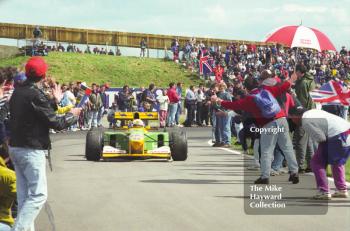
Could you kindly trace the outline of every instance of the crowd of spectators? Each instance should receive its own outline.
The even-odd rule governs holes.
[[[108,50],[107,46],[105,47],[100,47],[96,46],[91,49],[90,44],[86,46],[85,50],[83,50],[78,46],[71,44],[67,44],[69,45],[65,46],[60,43],[58,43],[56,47],[56,45],[49,46],[47,45],[42,41],[41,40],[38,44],[31,46],[27,47],[26,50],[26,55],[30,54],[32,56],[44,56],[48,55],[50,51],[55,52],[53,51],[60,52],[64,52],[79,53],[83,54],[83,53],[87,54],[104,55],[117,56],[121,56],[121,52],[119,48],[114,49],[116,50],[110,49]]]
[[[78,82],[61,85],[49,76],[40,81],[40,92],[46,95],[47,100],[55,104],[56,114],[65,118],[73,111],[78,119],[65,128],[70,131],[85,130],[102,126],[103,116],[107,114],[107,119],[111,128],[124,125],[114,119],[114,112],[119,111],[138,111],[142,112],[159,111],[161,127],[187,126],[211,126],[213,147],[231,147],[232,137],[236,137],[237,143],[241,145],[245,153],[249,151],[248,139],[253,150],[254,161],[250,169],[261,169],[261,175],[254,183],[259,184],[268,184],[270,176],[284,174],[283,166],[288,165],[289,179],[293,184],[299,183],[299,174],[312,171],[312,159],[316,146],[315,141],[308,135],[300,124],[293,123],[288,116],[301,108],[305,110],[312,110],[315,106],[309,93],[331,80],[338,82],[345,88],[350,77],[350,52],[343,47],[339,52],[319,52],[307,49],[291,49],[280,46],[264,46],[230,44],[224,51],[218,46],[207,47],[201,42],[197,43],[195,39],[191,39],[182,49],[176,39],[171,45],[175,61],[184,63],[193,72],[199,71],[200,60],[205,56],[211,71],[200,76],[205,80],[205,84],[184,87],[181,82],[171,82],[167,88],[160,88],[152,83],[146,88],[133,89],[126,85],[114,96],[110,106],[106,90],[110,88],[108,84],[92,84],[90,88],[91,92],[87,95],[86,84]],[[18,87],[27,82],[27,76],[12,67],[0,68],[0,140],[1,160],[8,159],[7,137],[11,135],[11,130],[7,125],[10,117],[9,101],[14,90]],[[269,92],[268,96],[278,104],[278,111],[270,119],[263,115],[262,109],[255,99],[261,92]],[[322,109],[347,120],[349,107],[342,105],[322,105]],[[268,135],[254,131],[258,128],[275,128],[284,127],[284,132]],[[71,44],[66,48],[59,44],[56,51],[83,52]],[[88,46],[85,53],[110,54],[104,49],[99,50],[96,46],[92,52]],[[329,199],[329,191],[320,191],[314,199]],[[348,197],[346,189],[341,189],[340,196]],[[64,130],[65,126],[58,126],[56,130]],[[181,121],[182,114],[186,114],[186,119]],[[81,106],[79,113],[73,110]],[[1,222],[13,224],[13,220]],[[147,45],[140,43],[141,47]],[[53,127],[52,132],[56,132]],[[0,165],[4,165],[3,160]]]

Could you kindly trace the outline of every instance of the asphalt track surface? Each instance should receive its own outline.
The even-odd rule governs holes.
[[[292,185],[287,182],[287,175],[270,178],[272,183],[277,182],[284,186],[284,190],[296,195],[289,197],[295,209],[294,214],[304,214],[308,207],[312,207],[314,212],[324,208],[329,209],[322,215],[247,215],[244,208],[244,185],[249,185],[257,173],[249,175],[243,170],[248,161],[241,155],[219,148],[213,148],[208,145],[211,130],[204,128],[194,128],[187,131],[189,148],[189,156],[186,162],[168,162],[155,160],[139,161],[110,161],[90,162],[85,160],[84,155],[86,132],[81,132],[58,134],[52,135],[53,147],[53,172],[47,170],[49,194],[48,201],[38,217],[36,224],[36,231],[115,231],[120,230],[127,231],[131,230],[142,231],[191,230],[230,231],[234,230],[249,231],[293,231],[297,230],[320,231],[346,231],[350,226],[350,201],[346,199],[331,200],[328,205],[313,202],[307,199],[315,193],[313,176],[302,175],[300,184]],[[244,177],[245,174],[251,176],[251,179]]]

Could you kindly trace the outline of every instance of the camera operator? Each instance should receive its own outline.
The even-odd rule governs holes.
[[[49,129],[62,130],[76,123],[81,110],[80,108],[74,108],[64,116],[58,117],[55,112],[58,103],[62,96],[60,86],[53,84],[52,94],[53,98],[51,101],[40,88],[45,78],[47,69],[47,65],[43,59],[39,57],[31,57],[25,65],[27,80],[15,89],[10,101],[10,126],[11,130],[10,141],[10,156],[16,170],[18,207],[19,209],[17,218],[14,225],[13,230],[34,230],[34,221],[38,215],[47,198],[46,161],[45,157],[47,150],[51,148],[51,144],[49,136]]]

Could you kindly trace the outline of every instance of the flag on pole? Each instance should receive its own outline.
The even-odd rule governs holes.
[[[310,92],[311,97],[314,102],[316,102],[324,104],[333,104],[350,105],[350,92],[348,88],[341,82],[339,81],[332,80],[327,83],[323,85],[318,89],[316,89]]]
[[[207,75],[213,72],[212,63],[212,59],[207,55],[208,56],[204,56],[200,58],[199,63],[200,74],[203,75]]]

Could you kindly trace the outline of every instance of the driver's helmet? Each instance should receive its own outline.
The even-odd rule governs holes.
[[[132,126],[133,127],[144,127],[144,122],[140,119],[135,119],[134,121],[133,119]]]

